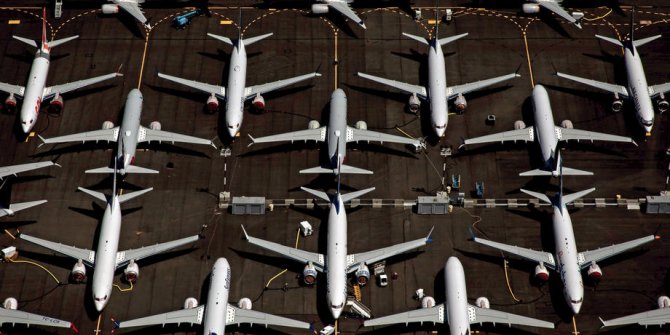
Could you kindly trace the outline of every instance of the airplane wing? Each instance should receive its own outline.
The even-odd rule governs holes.
[[[32,325],[48,326],[55,327],[77,329],[69,322],[40,315],[17,310],[0,308],[0,327],[4,324],[24,324],[28,327]]]
[[[339,12],[346,17],[360,25],[362,28],[366,29],[365,23],[363,21],[349,6],[345,1],[327,1],[326,4],[331,8]]]
[[[12,175],[16,176],[19,173],[30,171],[37,169],[54,165],[57,165],[51,161],[43,161],[45,162],[30,163],[10,166],[0,167],[0,180],[8,176]]]
[[[468,304],[468,313],[471,324],[477,323],[480,324],[488,322],[496,324],[519,325],[554,329],[555,327],[554,323],[549,322],[533,318],[518,315],[487,308],[481,308]]]
[[[364,321],[364,327],[403,323],[406,325],[411,322],[418,322],[422,323],[426,322],[430,322],[434,324],[439,323],[445,323],[445,310],[444,303],[431,308],[423,308],[401,313],[385,316]]]
[[[121,8],[143,24],[147,24],[148,19],[144,15],[139,5],[140,0],[110,0]]]
[[[452,99],[456,97],[460,94],[464,94],[484,88],[513,78],[520,77],[520,75],[515,73],[510,74],[497,77],[474,82],[455,86],[447,87],[446,91],[448,99]]]
[[[578,254],[578,262],[582,270],[587,267],[593,262],[597,262],[614,256],[647,243],[648,243],[660,238],[659,236],[654,235],[651,235],[626,242],[605,247],[590,251],[585,251]]]
[[[153,141],[161,143],[164,142],[168,142],[174,144],[175,142],[208,145],[215,146],[211,140],[203,139],[191,136],[159,130],[155,130],[141,126],[138,135],[138,142],[151,142]]]
[[[272,325],[295,328],[310,329],[311,325],[309,323],[269,314],[252,310],[241,309],[230,304],[227,305],[227,314],[225,319],[226,325],[235,324],[239,325],[244,323],[265,325],[264,326]]]
[[[667,323],[670,323],[670,308],[662,308],[653,310],[630,315],[622,317],[609,320],[604,320],[600,319],[602,323],[602,327],[626,325],[631,324],[637,324],[645,326],[661,326]]]
[[[619,85],[612,84],[601,82],[594,80],[588,79],[566,74],[558,72],[555,74],[560,77],[565,78],[577,82],[600,89],[608,92],[620,94],[623,97],[628,97],[629,93],[626,87]]]
[[[411,94],[416,94],[420,96],[424,99],[427,97],[427,91],[425,87],[406,83],[388,79],[375,76],[359,72],[358,71],[358,76],[389,86],[393,87],[402,91],[407,92]]]
[[[596,132],[570,128],[559,127],[555,127],[558,139],[564,141],[574,140],[578,141],[583,140],[594,142],[592,141],[605,141],[620,142],[635,143],[633,139],[629,137],[619,136]]]
[[[311,262],[317,270],[321,271],[325,268],[324,255],[285,246],[277,243],[264,240],[249,236],[242,225],[242,229],[248,242],[259,247],[278,253],[287,258],[306,264]]]
[[[325,141],[326,137],[327,127],[321,127],[314,129],[309,129],[272,135],[256,138],[249,136],[254,144],[259,143],[267,143],[283,141],[292,141],[290,142],[299,141],[316,141],[321,142]]]
[[[556,265],[554,257],[551,253],[524,248],[505,244],[474,237],[473,241],[478,243],[492,247],[496,249],[516,255],[520,257],[528,259],[537,262],[541,262],[548,267],[554,270]]]
[[[97,130],[62,136],[50,138],[44,138],[38,135],[44,144],[62,143],[73,142],[82,142],[93,141],[97,142],[101,141],[112,142],[116,142],[118,138],[119,132],[119,127],[113,127],[115,128]]]
[[[145,258],[171,250],[178,247],[196,242],[201,238],[199,234],[192,236],[168,242],[156,244],[151,246],[144,247],[137,249],[131,249],[124,251],[117,252],[116,263],[116,268],[123,266],[132,260],[136,261]]]
[[[668,83],[661,84],[649,86],[648,91],[649,89],[649,94],[651,98],[655,98],[656,97],[662,93],[666,93],[666,92],[670,91],[670,82]]]
[[[24,234],[19,234],[20,238],[27,241],[53,251],[78,260],[81,259],[87,266],[93,267],[95,259],[95,252],[91,250],[82,249],[53,242]]]
[[[514,142],[521,141],[526,142],[530,141],[534,141],[534,127],[526,127],[526,128],[502,132],[473,138],[464,140],[464,145],[498,142],[512,141]]]
[[[346,142],[357,142],[361,141],[368,142],[388,142],[393,143],[408,144],[413,145],[420,148],[422,141],[418,139],[401,136],[394,135],[373,131],[351,127],[347,126],[347,131]]]
[[[225,99],[225,88],[220,86],[203,83],[192,80],[189,80],[181,78],[160,73],[158,73],[158,77],[180,84],[186,86],[199,90],[209,94],[214,94],[220,99]]]
[[[17,212],[26,209],[42,204],[47,202],[47,200],[40,200],[38,201],[34,201],[19,203],[10,204],[8,209],[6,208],[0,207],[0,217],[2,217],[8,215],[12,216],[13,215]]]
[[[111,73],[109,74],[91,78],[54,86],[44,88],[43,96],[43,100],[51,99],[53,97],[57,94],[60,94],[69,92],[100,82],[114,78],[118,76],[123,76],[119,73]]]
[[[13,94],[17,96],[21,96],[22,97],[25,91],[25,87],[6,83],[0,82],[0,91],[7,92],[5,93]]]
[[[432,234],[434,228],[432,228],[427,236],[423,238],[398,244],[396,245],[378,249],[371,251],[346,256],[347,258],[348,273],[355,272],[359,263],[368,264],[375,263],[388,258],[420,247],[432,242],[431,234]]]
[[[126,321],[115,322],[115,328],[125,328],[157,325],[176,324],[178,325],[183,323],[192,324],[201,324],[204,318],[205,306],[201,304],[200,306],[188,309],[183,309],[166,313],[149,316]]]
[[[581,28],[581,26],[577,20],[569,13],[555,0],[534,0],[534,2],[557,15]]]
[[[274,82],[246,87],[244,91],[245,99],[249,99],[253,98],[258,94],[262,94],[282,88],[305,80],[316,77],[321,76],[321,74],[315,72],[311,73],[286,79],[280,80]]]

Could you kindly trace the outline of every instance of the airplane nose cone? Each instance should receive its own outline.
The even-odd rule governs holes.
[[[31,129],[31,125],[28,122],[28,120],[22,120],[21,125],[21,129],[22,127],[23,132],[27,134]]]
[[[96,299],[95,302],[95,307],[98,312],[103,312],[101,311],[105,308],[107,300],[100,300]]]
[[[231,138],[235,138],[239,130],[239,127],[228,127],[228,132]]]
[[[645,135],[646,137],[650,137],[651,135],[652,127],[650,126],[646,126],[644,127],[645,129]]]
[[[573,303],[571,304],[571,308],[572,310],[574,315],[578,315],[580,311],[582,303]]]
[[[445,133],[446,128],[435,128],[435,131],[438,136],[439,137],[443,137]]]
[[[331,313],[332,315],[335,320],[339,319],[340,316],[342,312],[342,308],[331,308]]]

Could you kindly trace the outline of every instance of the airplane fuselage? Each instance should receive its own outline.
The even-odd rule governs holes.
[[[43,48],[38,49],[33,61],[23,97],[23,101],[20,112],[20,117],[21,127],[24,133],[28,133],[34,126],[37,120],[42,101],[44,89],[46,84],[50,61],[50,56],[48,48]]]
[[[332,315],[334,319],[338,319],[344,307],[346,301],[347,295],[346,283],[347,279],[347,218],[341,196],[338,194],[334,203],[331,203],[328,220],[327,251],[325,266],[325,270],[327,278],[327,302]]]
[[[545,166],[553,171],[556,169],[555,153],[558,145],[558,140],[555,128],[555,122],[549,98],[546,89],[540,85],[536,85],[533,90],[532,94],[534,117],[534,123],[535,133]]]
[[[624,48],[624,57],[628,81],[628,90],[630,94],[630,98],[635,106],[636,114],[636,118],[647,134],[650,134],[653,127],[654,117],[654,111],[652,102],[649,93],[646,77],[639,54],[633,45],[632,50],[628,48]]]
[[[554,205],[554,210],[552,219],[555,248],[556,270],[560,276],[564,286],[563,294],[566,301],[575,315],[579,313],[583,300],[584,294],[583,281],[580,268],[578,262],[578,253],[571,219],[568,211],[565,205],[558,206]]]
[[[205,313],[203,321],[204,335],[215,334],[225,334],[225,328],[227,316],[227,310],[229,293],[231,281],[231,269],[229,264],[225,258],[220,258],[216,260],[211,273],[210,284],[207,297],[207,304],[205,308]]]
[[[99,312],[103,310],[109,300],[112,292],[112,288],[116,267],[116,262],[121,226],[121,211],[117,196],[113,196],[111,204],[107,204],[101,225],[98,244],[95,256],[95,262],[92,285],[92,289],[95,307]]]
[[[328,154],[332,168],[337,168],[337,163],[343,163],[346,154],[347,122],[347,97],[343,90],[337,89],[331,94],[329,119],[327,136]],[[340,149],[340,157],[336,157],[338,144]]]
[[[140,121],[143,105],[143,95],[138,89],[132,89],[129,93],[127,97],[122,121],[119,130],[117,142],[117,156],[118,168],[121,174],[125,174],[125,168],[134,163],[140,128]]]
[[[428,86],[428,90],[431,112],[431,124],[434,130],[439,137],[443,136],[446,130],[448,119],[448,107],[446,87],[447,87],[445,67],[444,57],[441,45],[437,40],[432,40],[430,44],[428,59],[428,75],[429,81]]]
[[[468,306],[466,284],[464,270],[459,260],[455,257],[450,257],[445,264],[444,278],[446,291],[446,296],[445,303],[446,307],[447,321],[449,325],[450,335],[463,335],[470,334],[470,324],[468,314]]]
[[[230,60],[228,83],[226,89],[226,106],[225,117],[226,127],[230,136],[234,138],[241,126],[243,118],[243,110],[245,99],[244,90],[245,90],[247,66],[247,57],[244,45],[241,38],[233,48]]]

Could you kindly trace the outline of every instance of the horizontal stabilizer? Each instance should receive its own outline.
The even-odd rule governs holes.
[[[38,201],[34,201],[18,203],[11,204],[10,203],[9,208],[4,208],[0,207],[0,217],[7,215],[13,216],[16,212],[36,206],[47,202],[47,200],[40,200]]]
[[[342,164],[340,168],[340,173],[345,174],[373,174],[372,171],[354,167]],[[312,168],[305,169],[298,171],[302,174],[327,173],[332,174],[337,174],[339,170],[334,169],[319,167],[314,167]]]
[[[429,43],[427,39],[423,37],[409,34],[407,33],[403,33],[401,34],[407,37],[415,40],[419,42],[423,43],[427,45],[429,45]]]
[[[633,44],[636,48],[646,44],[659,38],[663,36],[659,34],[654,36],[634,41]]]
[[[15,39],[20,41],[33,47],[38,48],[37,42],[34,40],[21,37],[15,35],[11,36]]]
[[[564,204],[567,204],[575,201],[576,200],[581,198],[594,191],[595,189],[596,188],[591,188],[589,189],[570,194],[562,196],[562,200]]]
[[[540,169],[532,170],[520,173],[519,176],[532,176],[530,177],[539,176],[557,176],[560,174],[559,171],[549,171]],[[593,175],[593,172],[564,167],[563,166],[562,171],[563,175],[577,176],[578,175]]]
[[[464,33],[459,35],[442,38],[438,40],[438,43],[442,46],[464,37],[468,35],[468,33]]]
[[[311,168],[305,169],[299,171],[299,173],[304,174],[311,174],[318,173],[316,174],[323,173],[329,173],[336,174],[337,172],[337,170],[336,169],[332,169],[320,167],[315,167]]]
[[[595,36],[600,39],[608,42],[618,46],[623,47],[623,46],[622,42],[616,39],[599,35],[596,34]]]
[[[341,194],[342,202],[346,202],[360,197],[370,192],[375,190],[375,186],[370,188],[353,192],[345,194]]]
[[[130,165],[125,168],[125,172],[128,173],[136,173],[155,174],[159,173],[158,171],[146,168],[136,166],[132,165]],[[86,169],[85,173],[113,173],[116,171],[112,168],[106,167],[101,167],[103,168],[99,168],[87,170]]]
[[[254,37],[247,38],[242,40],[242,43],[246,46],[250,45],[254,43],[264,39],[273,35],[273,33],[270,33],[266,34]]]
[[[327,193],[323,192],[324,191],[319,191],[304,187],[301,187],[302,190],[311,194],[322,199],[330,202],[330,198]]]
[[[100,192],[89,190],[85,188],[81,187],[78,187],[78,190],[87,194],[93,197],[94,198],[104,202],[107,202],[108,200],[106,195]]]
[[[142,190],[123,194],[118,196],[118,199],[119,203],[123,203],[129,200],[133,199],[146,193],[153,190],[153,187],[150,188]]]
[[[534,197],[549,204],[551,204],[552,203],[548,196],[546,194],[530,191],[524,189],[520,189],[520,191],[524,193]]]
[[[214,34],[208,33],[207,35],[218,40],[219,40],[232,46],[234,46],[234,44],[230,38]]]
[[[70,41],[78,38],[80,36],[76,35],[74,36],[73,36],[61,39],[51,41],[47,43],[48,47],[51,48],[55,47]]]

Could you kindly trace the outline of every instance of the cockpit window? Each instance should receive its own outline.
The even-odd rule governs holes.
[[[571,302],[576,304],[578,303],[582,303],[583,301],[583,297],[577,300],[571,299]]]
[[[95,300],[98,301],[106,301],[108,296],[106,294],[104,297],[100,298],[96,297]]]
[[[335,309],[343,308],[344,304],[344,303],[339,304],[341,305],[331,305],[332,308],[337,308]]]

